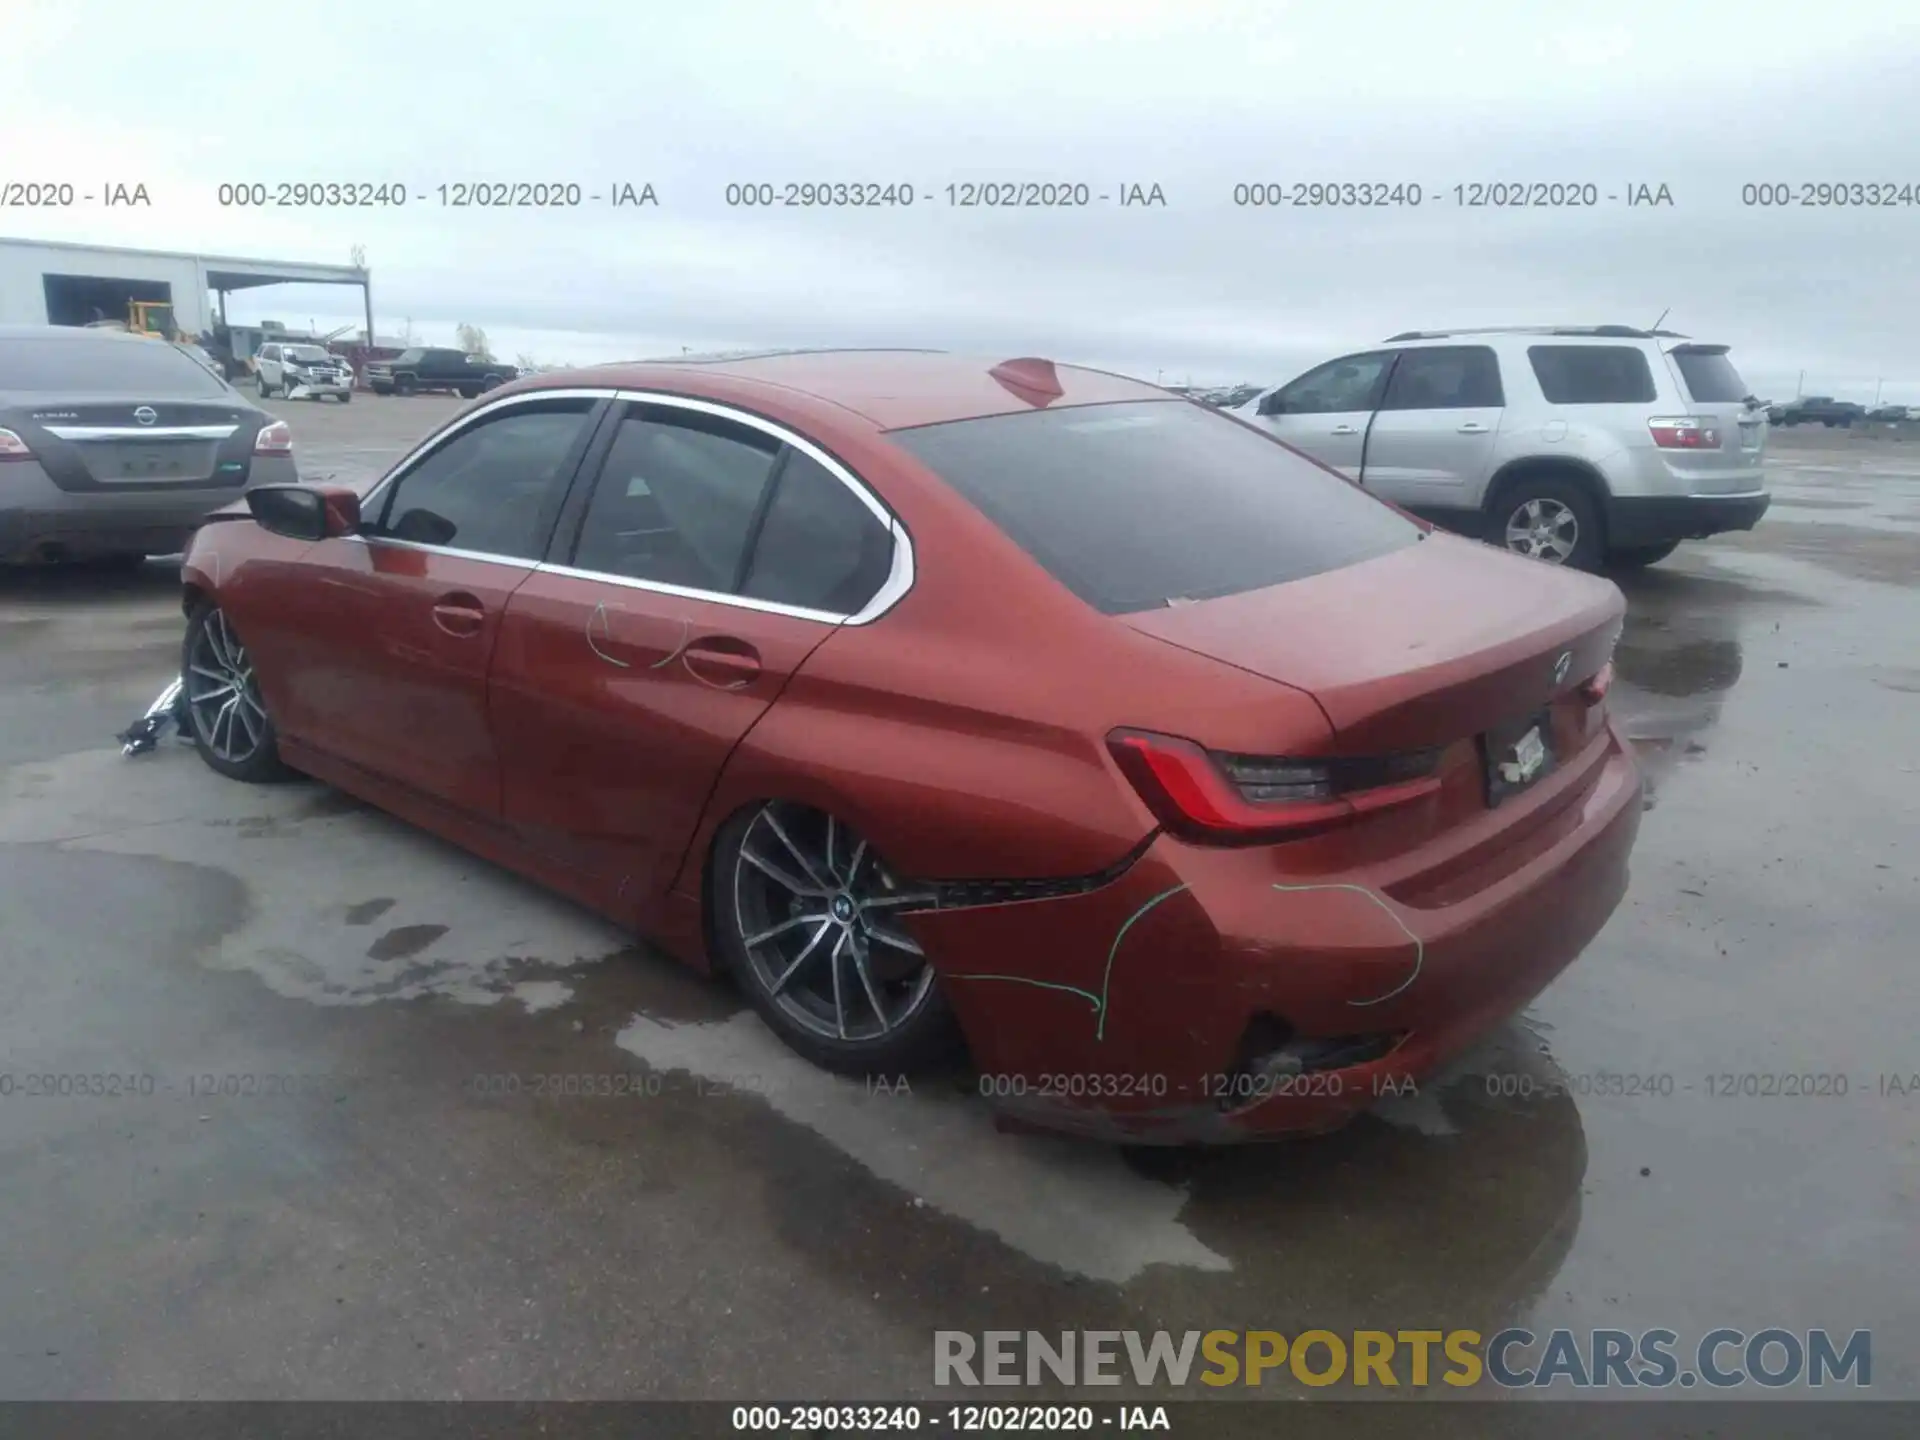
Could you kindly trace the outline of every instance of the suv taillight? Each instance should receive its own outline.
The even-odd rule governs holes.
[[[9,429],[0,428],[0,462],[20,460],[29,460],[34,458],[31,449],[21,437]]]
[[[1657,447],[1664,449],[1719,449],[1721,442],[1720,430],[1714,423],[1693,416],[1656,418],[1648,419],[1648,428]]]
[[[1322,759],[1253,756],[1212,752],[1186,739],[1122,728],[1108,736],[1110,754],[1149,807],[1170,831],[1189,839],[1229,843],[1294,838],[1367,813],[1428,795],[1438,788],[1439,750],[1426,750],[1382,757]]]
[[[282,456],[292,455],[293,437],[289,426],[282,420],[276,420],[258,431],[253,453],[257,455]]]

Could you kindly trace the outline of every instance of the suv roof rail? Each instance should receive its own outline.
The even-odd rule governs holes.
[[[1616,324],[1578,326],[1489,326],[1427,331],[1411,330],[1391,335],[1383,343],[1389,344],[1420,340],[1441,339],[1459,336],[1498,334],[1528,334],[1617,338],[1687,338],[1677,332],[1658,329],[1651,330]]]

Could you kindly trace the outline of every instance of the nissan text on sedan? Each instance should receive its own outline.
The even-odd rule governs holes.
[[[1593,937],[1621,899],[1641,807],[1639,774],[1605,704],[1624,603],[1612,583],[1432,531],[1247,423],[1131,379],[1042,360],[981,361],[931,352],[811,351],[621,365],[525,378],[468,407],[369,490],[270,486],[200,532],[184,564],[189,730],[209,766],[244,781],[295,771],[319,778],[614,917],[690,965],[729,976],[789,1047],[838,1073],[894,1075],[966,1053],[1011,1122],[1146,1144],[1227,1141],[1330,1128],[1370,1103],[1382,1078],[1425,1076],[1535,996]]]
[[[76,561],[137,561],[147,555],[177,553],[206,514],[237,499],[250,483],[291,483],[296,478],[290,429],[255,406],[180,348],[159,339],[91,328],[0,326],[0,565]]]

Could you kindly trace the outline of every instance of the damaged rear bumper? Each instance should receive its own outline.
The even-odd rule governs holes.
[[[1327,1130],[1441,1068],[1537,995],[1598,933],[1623,896],[1641,806],[1639,775],[1623,741],[1611,729],[1566,792],[1573,797],[1518,857],[1485,885],[1436,904],[1373,873],[1294,876],[1283,871],[1284,846],[1216,850],[1160,836],[1117,881],[1085,895],[903,916],[931,958],[968,1038],[983,1095],[1011,1124],[1134,1144],[1229,1143]]]

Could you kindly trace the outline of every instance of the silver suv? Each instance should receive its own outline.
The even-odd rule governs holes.
[[[1761,472],[1768,427],[1763,404],[1749,393],[1722,345],[1702,344],[1668,331],[1601,325],[1400,333],[1374,348],[1334,359],[1248,402],[1234,412],[1394,503],[1431,521],[1545,561],[1584,568],[1648,565],[1668,556],[1681,540],[1754,527],[1770,504]]]

